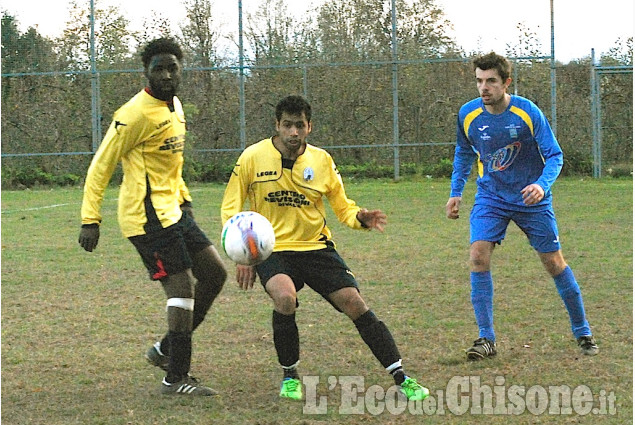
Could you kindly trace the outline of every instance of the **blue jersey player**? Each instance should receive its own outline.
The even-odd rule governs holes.
[[[531,245],[537,252],[544,266],[552,277],[569,314],[572,331],[583,354],[594,355],[599,351],[587,321],[580,289],[572,271],[563,258],[560,245],[556,220],[552,206],[551,186],[559,175],[563,164],[563,153],[543,113],[534,103],[522,97],[508,94],[507,89],[510,83],[511,63],[505,58],[493,52],[473,60],[477,87],[480,97],[466,103],[459,110],[457,129],[457,141],[453,166],[450,197],[446,205],[446,216],[451,219],[458,219],[463,190],[475,159],[478,167],[477,190],[470,218],[470,234],[471,298],[480,336],[466,352],[468,360],[477,360],[496,355],[496,337],[493,325],[493,283],[489,262],[495,246],[503,241],[510,220],[515,222],[527,236]]]

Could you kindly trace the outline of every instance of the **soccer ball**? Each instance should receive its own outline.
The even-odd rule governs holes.
[[[252,266],[260,263],[267,259],[272,253],[275,243],[275,236],[273,228],[271,224],[265,217],[258,213],[253,211],[244,211],[236,214],[227,221],[223,228],[221,236],[221,243],[225,252],[230,259],[239,264]]]

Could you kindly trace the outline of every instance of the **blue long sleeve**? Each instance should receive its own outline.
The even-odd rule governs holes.
[[[459,197],[461,196],[466,183],[477,155],[469,143],[463,131],[460,121],[457,121],[457,144],[455,150],[453,164],[453,171],[451,179],[451,188],[450,197]]]
[[[559,175],[563,166],[563,153],[544,115],[539,113],[535,134],[535,137],[539,150],[545,161],[544,168],[540,177],[535,183],[541,186],[546,193],[550,192],[551,187]]]

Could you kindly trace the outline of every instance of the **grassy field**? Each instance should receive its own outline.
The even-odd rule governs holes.
[[[568,317],[552,282],[521,232],[511,225],[506,240],[494,253],[495,309],[499,356],[486,362],[466,363],[463,350],[478,336],[469,299],[467,220],[475,184],[469,183],[460,221],[447,221],[443,210],[450,189],[448,180],[347,182],[348,195],[366,208],[381,208],[390,216],[386,233],[355,232],[330,219],[338,249],[358,278],[364,298],[395,335],[407,372],[429,387],[437,403],[404,408],[379,396],[393,383],[363,343],[352,324],[308,288],[300,292],[300,308],[297,315],[301,341],[301,373],[310,378],[318,394],[313,404],[283,401],[276,397],[281,377],[272,342],[270,301],[260,287],[245,293],[236,287],[231,263],[228,283],[194,338],[193,374],[222,392],[218,398],[195,399],[159,396],[160,371],[147,365],[142,354],[165,331],[164,298],[158,283],[149,280],[132,245],[121,236],[116,219],[116,189],[109,189],[103,205],[104,220],[100,244],[94,253],[85,253],[77,243],[81,194],[80,188],[2,192],[2,419],[3,425],[134,424],[380,424],[425,423],[464,424],[480,423],[509,424],[631,423],[633,415],[633,242],[632,180],[559,179],[554,188],[563,251],[582,288],[587,313],[602,352],[594,358],[581,358],[571,334]],[[197,220],[216,243],[220,232],[219,209],[223,185],[192,186]],[[549,398],[549,408],[539,403],[554,385],[575,393],[573,409],[566,410],[567,403]],[[509,407],[508,414],[481,414],[476,403],[486,399],[490,388],[499,407]],[[457,389],[470,405],[450,406],[452,393],[460,379],[471,379],[472,386]],[[345,383],[363,379],[361,390],[352,399]],[[522,404],[511,393],[523,387]],[[351,401],[362,414],[348,414]]]

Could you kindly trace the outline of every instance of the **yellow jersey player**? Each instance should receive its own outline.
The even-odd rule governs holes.
[[[354,275],[336,251],[326,220],[324,198],[326,198],[340,221],[353,229],[375,229],[382,232],[387,222],[386,215],[378,209],[370,211],[360,207],[346,195],[342,180],[331,156],[324,150],[309,144],[306,140],[311,131],[311,107],[301,96],[290,96],[281,100],[276,107],[276,135],[248,147],[240,156],[227,185],[221,209],[223,223],[242,210],[247,198],[252,210],[264,215],[272,224],[276,238],[274,253],[257,267],[237,265],[237,282],[242,289],[252,288],[257,274],[263,287],[274,303],[272,321],[274,345],[284,374],[280,394],[282,398],[302,399],[302,388],[297,369],[299,361],[299,339],[295,316],[298,305],[297,292],[306,284],[352,320],[363,339],[377,359],[391,375],[409,400],[422,400],[428,396],[428,390],[406,375],[403,369],[401,356],[391,333],[384,323],[378,319],[362,298]]]
[[[122,162],[123,180],[119,193],[118,218],[123,236],[130,240],[139,253],[151,279],[160,281],[167,298],[168,333],[146,352],[146,360],[168,372],[161,385],[161,393],[206,396],[217,394],[215,390],[201,385],[189,374],[192,348],[192,332],[200,325],[226,280],[227,272],[217,251],[195,222],[191,210],[191,196],[182,178],[183,152],[185,144],[186,124],[182,106],[176,94],[182,75],[182,50],[172,39],[162,38],[150,42],[141,54],[148,85],[114,113],[112,122],[87,172],[81,214],[82,224],[78,243],[87,251],[92,252],[97,246],[102,218],[100,211],[105,191],[118,162]]]

